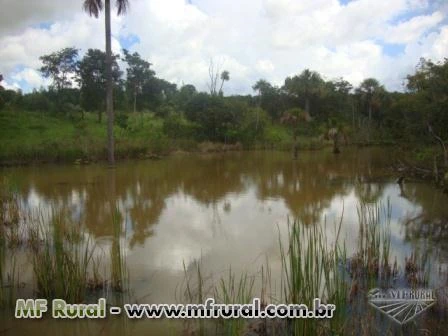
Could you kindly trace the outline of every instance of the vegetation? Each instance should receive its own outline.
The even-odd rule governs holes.
[[[115,165],[115,159],[114,154],[115,149],[114,142],[114,113],[113,90],[113,64],[111,22],[111,0],[104,0],[105,24],[105,39],[106,43],[105,60],[104,72],[106,81],[105,80],[106,92],[106,103],[107,125],[107,137],[108,161],[110,165]],[[103,10],[103,0],[84,0],[84,8],[87,13],[92,16],[98,17],[99,13]],[[128,0],[116,0],[117,14],[118,15],[124,14],[129,6]]]
[[[398,265],[396,258],[393,266],[390,260],[390,244],[391,240],[390,221],[391,209],[390,205],[372,204],[361,203],[358,208],[358,247],[350,257],[347,256],[345,241],[341,241],[339,236],[343,225],[343,217],[335,227],[335,236],[330,237],[325,233],[323,228],[315,225],[308,227],[297,221],[290,222],[286,246],[279,242],[282,263],[281,288],[281,296],[276,295],[276,288],[272,288],[272,282],[268,264],[260,270],[261,276],[243,273],[238,277],[230,267],[227,275],[214,280],[211,275],[206,275],[200,260],[195,262],[193,267],[187,270],[185,266],[184,301],[195,303],[203,303],[206,297],[214,297],[215,301],[221,303],[251,303],[254,297],[261,298],[262,307],[270,303],[305,304],[312,308],[314,298],[321,298],[323,303],[332,303],[337,306],[333,318],[320,321],[304,318],[282,320],[250,321],[242,319],[222,319],[205,322],[201,320],[185,322],[185,333],[204,335],[208,331],[215,334],[226,335],[258,334],[293,335],[339,335],[349,333],[353,330],[370,330],[375,327],[375,318],[369,315],[372,311],[367,308],[368,291],[374,288],[391,288],[396,283],[414,288],[427,285],[429,280],[429,270],[427,266],[427,255],[422,255],[415,251],[405,259],[404,265]],[[257,293],[255,288],[262,291]]]
[[[121,237],[120,220],[115,213],[113,218],[114,234],[110,250],[110,260],[105,259],[93,240],[89,238],[86,230],[77,223],[71,220],[64,209],[57,210],[54,206],[48,218],[39,210],[35,212],[31,212],[20,204],[10,182],[5,178],[0,184],[0,308],[8,308],[13,307],[24,285],[19,276],[23,270],[18,267],[15,256],[16,252],[20,250],[25,251],[29,258],[33,273],[33,284],[36,297],[50,299],[60,298],[75,303],[86,302],[91,295],[105,295],[117,293],[121,295],[129,290],[127,265],[120,242]],[[103,275],[103,269],[108,264],[111,270],[110,280]]]
[[[53,85],[25,94],[19,91],[0,89],[0,125],[1,129],[0,164],[25,163],[35,161],[62,161],[83,162],[108,159],[111,163],[111,140],[117,141],[114,153],[118,158],[137,157],[154,157],[175,150],[197,150],[202,142],[232,145],[224,148],[272,148],[292,150],[295,158],[300,148],[320,148],[333,142],[333,151],[340,154],[342,145],[350,143],[359,145],[394,144],[406,149],[400,163],[411,171],[424,171],[442,185],[447,186],[446,176],[448,167],[447,132],[447,80],[448,58],[438,64],[422,58],[414,74],[407,75],[406,92],[389,92],[374,78],[365,79],[357,88],[342,78],[327,80],[317,72],[306,69],[297,75],[286,78],[283,86],[277,88],[262,78],[253,85],[254,95],[224,96],[225,82],[231,80],[230,73],[209,62],[210,92],[200,92],[190,83],[179,88],[156,75],[149,61],[142,59],[138,53],[123,50],[123,55],[111,55],[111,78],[115,93],[113,101],[117,114],[110,126],[112,109],[108,100],[108,54],[98,49],[90,49],[81,57],[77,48],[71,47],[41,57],[43,76],[51,78]],[[102,2],[86,1],[86,8],[95,16],[102,8]],[[103,125],[102,110],[108,111],[107,126]],[[127,1],[118,1],[122,12],[126,9]],[[126,64],[126,69],[120,69],[119,58]],[[108,146],[103,140],[108,137]]]

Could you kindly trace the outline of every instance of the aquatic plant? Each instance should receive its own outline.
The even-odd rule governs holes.
[[[347,302],[348,284],[344,277],[343,268],[341,264],[345,259],[345,245],[339,243],[339,235],[342,219],[336,227],[336,237],[333,243],[329,243],[326,235],[322,228],[315,225],[310,228],[303,226],[298,220],[288,224],[288,245],[286,249],[279,238],[283,273],[282,272],[282,301],[289,304],[305,304],[309,307],[313,307],[313,298],[319,298],[324,302],[331,303],[337,306],[336,315],[328,323],[311,319],[292,319],[288,321],[291,332],[296,335],[319,334],[323,332],[341,333],[343,327]]]
[[[49,299],[60,298],[72,303],[81,302],[84,300],[86,292],[88,276],[88,271],[91,264],[95,247],[89,238],[80,240],[84,235],[83,231],[79,225],[69,222],[61,211],[53,211],[52,221],[52,225],[43,230],[43,243],[37,246],[32,256],[32,265],[38,294],[40,297]]]
[[[121,239],[122,230],[121,225],[121,214],[118,208],[119,207],[115,207],[112,218],[113,230],[113,236],[111,248],[110,252],[111,268],[111,286],[114,291],[118,292],[122,292],[126,291],[129,286],[129,274],[128,270],[126,266],[126,258],[124,250],[122,246]]]

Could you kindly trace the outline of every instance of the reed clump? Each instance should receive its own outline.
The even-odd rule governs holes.
[[[42,229],[42,238],[43,244],[35,246],[34,252],[32,256],[32,264],[37,290],[39,297],[50,299],[59,298],[72,302],[82,302],[85,298],[89,271],[95,247],[91,240],[82,238],[83,232],[80,226],[67,220],[63,212],[59,212],[53,211],[52,221],[52,225]]]
[[[113,230],[113,236],[111,248],[110,252],[111,268],[111,286],[113,291],[122,293],[126,291],[129,287],[129,272],[126,265],[126,257],[125,252],[123,247],[122,236],[122,231],[121,222],[122,217],[118,207],[115,207],[112,218]]]
[[[282,301],[288,304],[305,304],[309,307],[313,307],[313,298],[320,298],[323,303],[331,303],[337,305],[336,315],[328,321],[320,321],[309,319],[294,319],[288,320],[288,327],[291,333],[297,335],[332,333],[339,333],[343,331],[345,313],[347,305],[347,299],[348,285],[343,270],[342,263],[345,259],[346,250],[344,244],[339,242],[339,234],[343,220],[335,227],[336,237],[332,244],[328,241],[327,236],[322,227],[314,226],[310,228],[304,226],[298,221],[289,224],[288,239],[288,244],[285,249],[280,241],[281,258],[283,267],[282,279],[283,295]]]
[[[390,229],[391,211],[391,207],[389,203],[385,206],[381,204],[369,204],[361,203],[357,208],[359,226],[358,239],[358,244],[356,252],[348,261],[347,268],[350,276],[356,284],[365,288],[370,288],[379,284],[385,285],[389,284],[391,279],[396,278],[398,271],[396,260],[392,267],[390,260],[390,241],[391,233]]]

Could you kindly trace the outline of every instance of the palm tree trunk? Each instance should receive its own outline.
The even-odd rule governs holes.
[[[108,159],[109,165],[114,166],[115,162],[114,153],[114,143],[113,126],[114,122],[113,99],[113,90],[112,67],[112,61],[111,38],[111,7],[110,0],[105,0],[105,23],[106,45],[106,101],[107,123],[107,139]]]
[[[310,100],[308,96],[305,99],[305,110],[306,114],[305,119],[306,117],[306,121],[310,121],[311,118],[310,113]]]
[[[355,108],[353,100],[351,101],[352,113],[352,123],[353,133],[355,129]]]
[[[134,99],[133,110],[135,114],[136,111],[137,95],[136,87],[134,90]]]
[[[372,104],[373,103],[369,102],[369,108],[368,113],[369,117],[368,124],[368,142],[370,143],[371,124],[372,114]]]

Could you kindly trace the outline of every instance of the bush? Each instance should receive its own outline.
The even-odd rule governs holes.
[[[168,104],[164,104],[155,110],[155,114],[157,117],[166,118],[176,113],[174,107]]]
[[[163,125],[163,132],[169,137],[173,139],[177,139],[194,138],[198,130],[198,126],[194,123],[190,122],[179,115],[172,114],[172,115],[165,119]]]
[[[129,116],[123,113],[119,113],[115,118],[115,123],[120,127],[123,129],[127,129],[128,125],[128,122]]]

